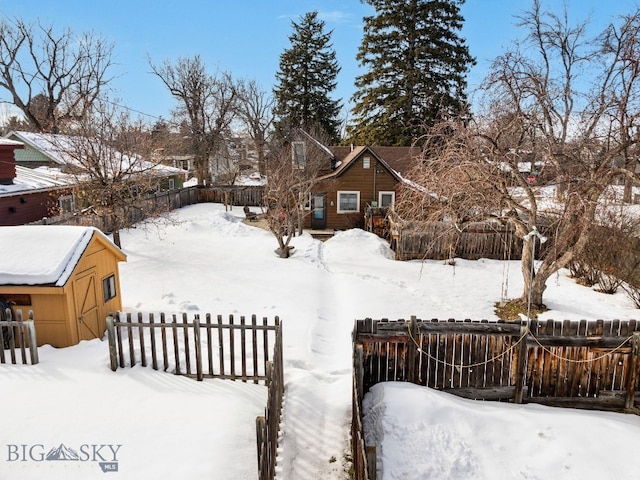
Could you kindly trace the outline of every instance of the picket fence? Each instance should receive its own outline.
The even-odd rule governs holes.
[[[223,316],[206,314],[202,317],[196,313],[190,321],[186,313],[181,314],[127,313],[119,312],[107,318],[107,329],[111,369],[115,371],[119,368],[138,364],[196,379],[217,378],[265,384],[268,390],[265,414],[256,418],[256,432],[259,480],[270,480],[275,478],[277,447],[284,390],[284,377],[282,347],[282,327],[278,316],[271,322],[264,316],[260,322],[254,314],[249,321],[242,315],[237,323],[233,315],[229,315],[228,321],[223,321]]]
[[[28,320],[24,321],[22,315],[22,310],[16,310],[16,320],[13,319],[13,313],[11,309],[7,308],[4,313],[4,320],[0,320],[0,363],[4,364],[6,363],[17,364],[19,360],[23,364],[29,364],[34,365],[39,363],[36,334],[33,314],[33,310],[28,312]]]

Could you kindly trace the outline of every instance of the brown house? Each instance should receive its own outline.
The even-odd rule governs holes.
[[[313,187],[309,207],[310,213],[305,220],[305,227],[318,230],[338,230],[363,227],[365,210],[369,206],[387,207],[394,204],[399,185],[403,180],[402,174],[407,172],[420,153],[419,149],[408,147],[374,147],[364,146],[350,147],[336,146],[326,148],[327,169],[317,178]]]
[[[13,226],[0,228],[0,250],[3,254],[3,260],[0,264],[0,305],[22,310],[25,316],[30,309],[34,314],[38,345],[48,344],[57,347],[67,347],[85,340],[102,337],[106,328],[106,318],[110,312],[121,310],[121,301],[118,262],[126,261],[126,255],[97,229],[90,227],[66,226]]]

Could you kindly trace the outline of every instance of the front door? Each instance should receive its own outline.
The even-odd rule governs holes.
[[[312,197],[311,206],[312,210],[311,219],[311,228],[315,230],[321,230],[326,228],[326,194],[324,193],[322,194],[314,194]]]
[[[79,340],[87,340],[95,338],[101,338],[103,333],[99,327],[99,305],[97,296],[96,275],[94,271],[76,279],[73,284],[74,299],[78,316],[77,321]]]

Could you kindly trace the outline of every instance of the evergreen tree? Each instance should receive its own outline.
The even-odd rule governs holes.
[[[340,101],[332,100],[329,95],[337,85],[337,76],[340,70],[336,58],[336,54],[330,42],[332,32],[324,32],[325,22],[318,19],[318,13],[314,11],[306,14],[301,18],[300,23],[292,22],[293,32],[289,39],[292,46],[280,55],[279,70],[276,74],[277,84],[274,89],[276,122],[276,131],[279,136],[286,135],[292,128],[319,129],[325,132],[334,140],[338,140],[339,136],[338,130],[340,122],[338,117],[341,107]]]
[[[460,7],[465,0],[361,0],[375,8],[375,14],[364,18],[364,34],[356,59],[368,71],[355,79],[356,91],[353,97],[354,106],[352,112],[354,120],[349,129],[350,140],[358,144],[407,146],[420,136],[425,125],[430,125],[449,114],[458,114],[467,110],[466,85],[466,72],[475,62],[459,34],[464,19],[460,14]]]

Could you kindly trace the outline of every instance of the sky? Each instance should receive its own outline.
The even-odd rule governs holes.
[[[306,233],[292,238],[293,254],[286,261],[275,254],[277,242],[271,233],[242,221],[244,214],[240,206],[227,213],[221,204],[204,203],[179,209],[169,219],[120,232],[127,261],[120,264],[120,285],[124,311],[201,314],[268,317],[279,316],[282,322],[285,394],[276,480],[348,480],[349,425],[351,416],[352,357],[351,333],[356,318],[466,318],[495,320],[494,307],[506,287],[506,299],[520,296],[523,284],[518,261],[456,259],[455,266],[439,260],[396,262],[386,240],[358,229],[342,231],[323,243]],[[255,418],[265,411],[266,387],[223,380],[194,380],[139,366],[110,371],[107,341],[96,339],[66,348],[39,347],[39,365],[0,365],[0,395],[4,405],[11,405],[11,415],[3,415],[0,433],[0,478],[28,480],[157,479],[255,480],[256,476]],[[640,470],[640,416],[466,400],[426,388],[403,384],[379,384],[364,399],[367,444],[377,445],[379,479],[429,480],[496,479],[623,480]],[[623,291],[608,296],[574,282],[564,269],[546,283],[544,320],[638,319],[638,311]],[[84,453],[93,449],[82,445],[104,445],[103,458],[118,461],[118,474],[107,475]],[[62,444],[79,452],[82,461],[38,461],[39,456]],[[60,237],[54,234],[42,239],[43,250],[54,248]]]
[[[114,87],[116,95],[125,106],[143,114],[151,121],[156,117],[168,118],[175,103],[159,79],[150,73],[149,60],[155,64],[200,54],[210,72],[229,71],[237,78],[254,79],[268,92],[273,87],[280,54],[290,46],[291,22],[298,21],[306,12],[317,10],[328,31],[332,31],[332,40],[341,69],[333,98],[342,99],[347,111],[354,88],[354,80],[361,71],[355,58],[362,36],[363,16],[372,14],[374,9],[357,0],[325,0],[321,1],[295,0],[242,0],[228,1],[190,0],[175,1],[125,0],[94,1],[78,0],[53,1],[47,0],[0,0],[0,15],[52,23],[58,28],[69,27],[75,32],[94,31],[113,43],[115,47]],[[461,9],[465,22],[462,34],[477,61],[468,78],[471,91],[478,86],[486,74],[491,60],[501,53],[502,49],[521,34],[515,24],[515,17],[530,5],[530,0],[467,0]],[[570,18],[577,20],[592,19],[595,32],[614,16],[634,10],[637,0],[566,0]],[[564,0],[543,0],[543,4],[556,11],[562,8]],[[1,91],[0,100],[10,100]]]

